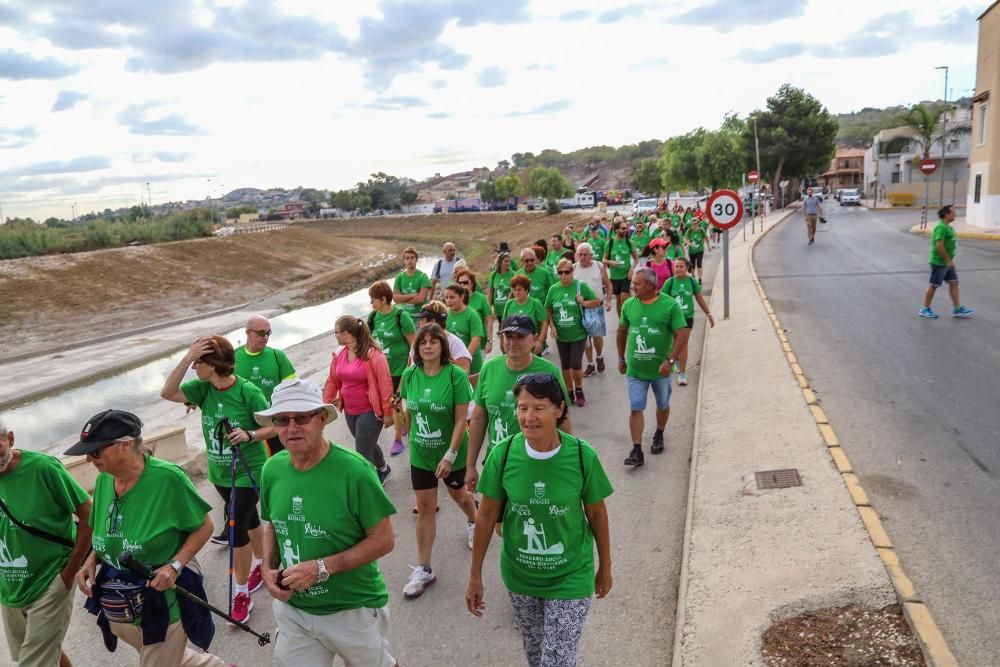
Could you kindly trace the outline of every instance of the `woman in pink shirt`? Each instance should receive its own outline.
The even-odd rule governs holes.
[[[334,354],[323,394],[325,403],[336,403],[346,419],[348,427],[355,440],[355,449],[376,466],[380,480],[384,483],[392,469],[387,465],[377,439],[383,428],[392,426],[394,411],[392,403],[393,388],[387,360],[373,339],[367,325],[363,320],[351,315],[344,315],[336,320],[334,331],[337,341],[342,346]]]
[[[659,290],[662,286],[673,274],[673,266],[671,261],[666,258],[667,241],[658,237],[650,242],[647,249],[651,251],[653,256],[649,258],[647,266],[653,270],[657,277],[657,290]]]

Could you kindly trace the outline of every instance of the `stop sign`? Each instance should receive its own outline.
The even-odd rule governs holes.
[[[760,177],[759,173],[755,170],[751,170],[747,175],[747,180],[752,183],[756,183],[759,181]]]
[[[920,169],[923,174],[929,176],[933,174],[936,170],[938,165],[937,161],[930,159],[925,159],[920,162]]]

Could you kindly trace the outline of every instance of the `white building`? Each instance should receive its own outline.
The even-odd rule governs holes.
[[[887,200],[890,194],[907,193],[915,195],[915,205],[923,205],[926,187],[923,173],[919,170],[919,162],[923,155],[923,148],[918,142],[907,140],[913,135],[908,128],[901,127],[883,130],[874,137],[872,146],[866,150],[864,158],[864,179],[866,196],[870,197],[877,195],[880,202]],[[969,175],[969,159],[972,136],[968,133],[949,136],[946,140],[944,167],[941,167],[941,142],[935,142],[931,148],[931,159],[938,161],[938,169],[929,179],[929,201],[932,206],[965,202]],[[967,109],[954,109],[947,117],[949,124],[971,122],[971,112]],[[944,201],[940,201],[942,175],[944,179]]]

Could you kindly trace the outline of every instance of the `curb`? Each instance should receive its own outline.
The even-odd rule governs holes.
[[[893,545],[877,513],[854,472],[853,468],[834,431],[794,353],[781,325],[758,278],[754,262],[753,251],[757,242],[785,219],[781,219],[752,242],[749,254],[750,272],[762,302],[774,326],[776,335],[789,363],[790,368],[803,392],[803,399],[812,413],[832,460],[856,507],[871,541],[886,568],[909,625],[917,640],[926,661],[930,667],[959,667],[930,611],[923,602],[903,569]]]
[[[702,350],[700,364],[698,389],[696,399],[692,446],[690,458],[689,484],[681,558],[681,565],[678,582],[678,591],[676,607],[672,662],[673,667],[683,667],[683,640],[687,606],[686,602],[689,576],[689,565],[697,473],[698,449],[700,442],[701,411],[704,389],[703,379],[708,358],[707,353],[710,327],[705,326],[703,332]],[[709,299],[710,310],[715,304],[716,295],[721,294],[721,290],[716,290],[715,283],[722,271],[721,260],[713,284],[712,293]],[[795,213],[797,209],[786,207],[787,211],[783,217],[774,224],[772,228]],[[770,228],[759,235],[762,238]]]
[[[985,240],[1000,241],[1000,232],[995,233],[965,232],[957,231],[955,233],[958,238],[981,240]],[[929,223],[926,228],[921,230],[918,225],[912,226],[908,232],[919,235],[931,235],[933,231]]]

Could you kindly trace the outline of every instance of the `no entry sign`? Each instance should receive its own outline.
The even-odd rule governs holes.
[[[760,178],[759,172],[755,170],[751,170],[747,175],[747,180],[752,183],[757,183]]]
[[[938,164],[936,160],[930,159],[925,159],[920,162],[920,169],[923,174],[927,176],[932,175],[936,171]]]
[[[710,222],[719,228],[728,229],[734,226],[742,219],[744,212],[743,203],[737,192],[730,190],[719,190],[710,197],[707,203],[707,212]]]

